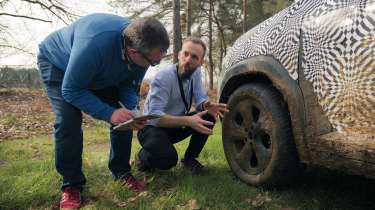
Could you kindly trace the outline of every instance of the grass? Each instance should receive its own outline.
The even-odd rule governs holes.
[[[375,209],[373,198],[375,191],[375,185],[373,181],[358,177],[345,175],[323,170],[310,170],[294,185],[282,190],[267,191],[249,186],[236,179],[231,172],[226,162],[221,142],[220,124],[216,125],[214,135],[210,137],[200,157],[201,162],[208,167],[209,172],[205,175],[195,176],[178,166],[168,171],[158,171],[145,177],[148,182],[148,192],[137,195],[125,189],[119,183],[114,182],[107,167],[108,154],[109,147],[107,130],[104,124],[98,124],[94,127],[85,129],[84,152],[83,159],[84,169],[87,179],[87,185],[84,192],[84,205],[82,209],[213,209],[278,209]],[[0,143],[0,209],[57,209],[60,196],[60,178],[54,167],[53,141],[50,136],[41,136],[36,138],[4,141]],[[176,145],[180,158],[189,141],[184,141]],[[134,137],[132,153],[132,158],[139,147],[138,141]],[[136,176],[143,177],[143,175],[135,172]]]
[[[8,115],[7,113],[3,119],[3,122],[5,126],[9,126],[10,127],[15,124],[16,124],[18,120],[17,121],[17,117],[14,114],[10,113]]]

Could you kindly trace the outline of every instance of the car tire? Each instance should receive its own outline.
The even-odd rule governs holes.
[[[236,176],[246,183],[256,186],[271,188],[284,185],[290,182],[297,174],[299,170],[299,162],[293,137],[288,109],[280,94],[272,85],[258,83],[244,85],[235,90],[231,95],[227,104],[229,112],[224,115],[222,130],[225,155],[230,167]]]

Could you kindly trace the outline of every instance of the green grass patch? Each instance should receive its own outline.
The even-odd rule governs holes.
[[[109,136],[106,124],[96,124],[95,127],[85,129],[83,162],[87,183],[84,193],[84,205],[82,209],[199,209],[291,209],[374,209],[375,207],[372,196],[375,192],[375,182],[363,178],[344,175],[323,170],[311,170],[294,185],[282,190],[267,191],[246,185],[233,176],[226,162],[221,141],[221,129],[220,124],[216,125],[214,135],[210,136],[205,147],[200,156],[200,160],[208,169],[208,173],[203,175],[194,175],[184,169],[179,165],[168,171],[158,171],[146,175],[133,172],[138,178],[145,178],[148,182],[148,192],[138,195],[129,191],[113,180],[107,167],[109,148]],[[60,197],[60,185],[61,179],[55,170],[54,163],[54,144],[51,136],[43,136],[29,139],[8,140],[0,143],[0,209],[57,209]],[[175,145],[181,158],[189,141],[184,141]],[[140,147],[136,138],[133,138],[132,159]]]

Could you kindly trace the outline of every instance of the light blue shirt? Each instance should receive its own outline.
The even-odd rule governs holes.
[[[180,90],[177,75],[178,77],[176,66],[175,64],[170,64],[159,71],[151,83],[150,89],[145,102],[144,109],[144,115],[151,114],[181,116],[185,115],[185,106],[180,93]],[[191,88],[193,88],[193,102],[197,111],[201,111],[201,103],[207,101],[208,97],[206,92],[203,86],[201,69],[200,67],[192,74],[190,79],[184,79],[182,80],[184,92],[186,99],[185,99],[187,103],[190,103]],[[160,120],[156,119],[154,120],[150,120],[148,124],[155,126]],[[193,81],[191,84],[191,79]]]

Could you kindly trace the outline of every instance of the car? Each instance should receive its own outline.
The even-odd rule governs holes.
[[[233,173],[243,181],[251,185],[265,187],[276,187],[292,183],[299,175],[303,166],[323,167],[375,179],[375,0],[299,0],[270,18],[261,23],[239,37],[230,48],[224,59],[222,72],[220,73],[218,93],[219,101],[227,104],[229,111],[222,119],[222,139],[226,159]]]

